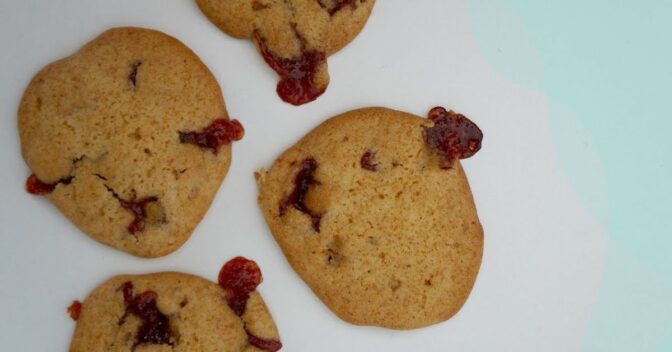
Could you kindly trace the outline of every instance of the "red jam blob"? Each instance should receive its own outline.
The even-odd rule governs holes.
[[[226,296],[227,302],[230,307],[236,314],[240,316],[244,313],[247,301],[250,293],[256,290],[256,288],[263,280],[261,272],[258,266],[255,262],[242,257],[236,257],[227,262],[222,268],[219,273],[218,279],[219,285],[227,292]]]
[[[282,348],[282,344],[280,341],[263,339],[253,335],[248,331],[246,329],[248,339],[248,343],[264,351],[272,352],[276,352]]]
[[[231,142],[241,140],[244,135],[244,129],[242,125],[238,120],[216,119],[207,127],[200,132],[191,131],[187,132],[179,132],[180,143],[194,144],[202,148],[212,149],[213,153],[217,155],[219,148],[223,145],[230,144]]]
[[[67,311],[69,315],[74,321],[78,321],[81,312],[82,304],[82,303],[77,300],[76,300],[72,302],[72,303],[67,309]]]
[[[140,61],[136,61],[132,64],[132,68],[131,71],[129,75],[129,79],[134,87],[136,86],[136,82],[138,69],[142,64],[142,62]]]
[[[302,212],[310,217],[313,229],[319,233],[320,231],[321,215],[315,213],[308,208],[305,203],[305,197],[311,185],[319,184],[319,182],[314,179],[314,174],[318,166],[316,159],[308,158],[303,161],[300,169],[294,180],[294,189],[280,204],[280,214],[281,218],[286,212],[289,205],[293,205],[294,208]]]
[[[149,203],[158,201],[158,198],[154,196],[149,196],[151,197],[146,197],[139,200],[125,200],[119,197],[118,199],[122,207],[133,213],[134,219],[127,227],[128,231],[133,235],[144,230],[147,216],[146,206]]]
[[[297,106],[310,102],[314,100],[324,93],[326,88],[317,88],[314,81],[317,70],[321,64],[325,62],[326,56],[324,53],[315,51],[305,51],[304,49],[300,55],[292,58],[282,58],[275,55],[267,48],[265,40],[255,31],[254,39],[258,46],[262,56],[267,64],[279,75],[281,79],[277,86],[277,93],[284,101]]]
[[[363,169],[374,172],[378,170],[378,164],[374,162],[375,155],[376,153],[370,150],[367,150],[362,156],[360,160],[360,164]]]
[[[219,273],[218,278],[219,285],[225,290],[227,303],[232,310],[240,317],[244,314],[247,302],[251,293],[255,291],[257,287],[263,280],[260,269],[254,261],[241,257],[236,257],[227,262],[222,268]],[[279,341],[262,339],[252,334],[245,328],[249,343],[254,346],[265,351],[272,352],[278,351],[283,346]]]
[[[451,111],[447,111],[442,107],[434,107],[428,114],[429,119],[434,122],[434,127],[424,129],[424,138],[427,146],[438,153],[442,157],[441,166],[442,169],[449,169],[454,162],[459,159],[465,159],[470,157],[480,150],[483,137],[482,132],[478,126],[463,115]]]
[[[51,193],[55,189],[58,184],[63,184],[67,185],[71,183],[73,177],[62,178],[56,182],[51,184],[45,183],[38,179],[35,174],[31,174],[26,182],[25,187],[28,193],[36,195],[43,195]]]
[[[334,15],[345,7],[349,5],[354,9],[358,6],[357,5],[356,0],[332,0],[332,7],[329,7],[326,3],[325,5],[324,0],[318,0],[318,2],[322,8],[326,9],[330,16]]]
[[[128,314],[132,314],[139,318],[142,322],[137,332],[135,341],[132,350],[140,345],[153,344],[164,344],[174,346],[172,339],[173,334],[169,324],[169,318],[158,310],[156,301],[159,296],[153,291],[148,291],[135,295],[133,293],[133,285],[130,281],[124,283],[122,287],[126,311],[120,320],[118,325],[123,325]]]

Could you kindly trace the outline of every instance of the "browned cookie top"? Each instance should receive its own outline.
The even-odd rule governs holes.
[[[270,170],[258,172],[259,202],[268,225],[293,268],[329,308],[343,319],[354,324],[373,325],[397,329],[418,328],[448,319],[461,308],[470,293],[480,266],[483,244],[483,233],[467,180],[459,160],[471,156],[480,148],[482,135],[478,127],[462,115],[440,108],[431,109],[430,120],[385,108],[369,108],[349,112],[328,120],[316,128],[278,158]]]
[[[329,81],[326,58],[341,49],[361,31],[373,7],[376,0],[197,0],[198,4],[207,17],[222,30],[234,37],[252,39],[255,43],[267,64],[277,72],[281,79],[277,88],[278,93],[283,100],[295,105],[301,105],[314,100],[325,91]]]
[[[155,257],[173,252],[186,241],[208,208],[229,167],[231,159],[231,141],[242,138],[243,128],[236,120],[229,120],[219,86],[209,70],[191,50],[174,38],[156,31],[137,28],[119,28],[106,31],[71,56],[48,65],[35,76],[26,90],[19,108],[18,121],[23,156],[33,173],[26,185],[29,192],[46,196],[79,228],[93,238],[105,244],[138,256]]]

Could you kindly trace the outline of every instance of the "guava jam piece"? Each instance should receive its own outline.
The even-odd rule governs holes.
[[[305,203],[305,197],[311,185],[319,184],[319,182],[314,179],[314,174],[319,165],[316,160],[312,158],[307,158],[301,164],[301,168],[295,178],[294,183],[294,187],[292,191],[280,204],[280,216],[282,217],[286,212],[288,207],[291,205],[296,209],[310,217],[313,229],[319,233],[321,220],[322,215],[310,210]]]
[[[139,200],[126,200],[119,198],[118,199],[122,207],[127,210],[131,212],[134,216],[134,220],[129,224],[127,228],[129,232],[133,235],[144,230],[147,216],[146,206],[149,203],[158,201],[158,198],[154,196],[149,196],[151,197],[146,197]]]
[[[80,301],[76,300],[72,302],[72,304],[68,307],[67,311],[69,315],[74,321],[78,321],[81,312],[82,304]]]
[[[258,45],[261,54],[267,64],[279,75],[281,79],[277,86],[277,93],[284,101],[294,105],[303,105],[316,99],[325,92],[326,87],[317,87],[315,83],[315,77],[318,69],[326,60],[326,56],[323,52],[302,50],[300,55],[290,58],[283,58],[276,55],[269,50],[264,39],[256,31],[253,38]]]
[[[142,322],[138,329],[132,349],[133,351],[138,345],[155,344],[164,344],[174,346],[173,333],[170,326],[168,317],[159,311],[156,301],[158,297],[156,292],[149,290],[136,295],[133,292],[134,288],[132,282],[128,281],[123,284],[122,288],[126,312],[119,322],[119,325],[124,324],[127,316],[131,314],[139,318]]]
[[[482,132],[478,126],[466,117],[464,115],[449,111],[442,107],[435,107],[428,113],[428,118],[434,122],[434,127],[425,128],[424,133],[424,139],[427,146],[441,156],[441,168],[445,169],[449,169],[456,160],[469,158],[480,150],[483,137]]]
[[[193,131],[179,132],[180,142],[184,144],[193,144],[202,148],[211,149],[216,155],[218,152],[220,147],[223,145],[229,144],[235,141],[241,140],[244,135],[244,129],[242,125],[238,120],[216,119],[207,127],[200,132]]]
[[[73,177],[69,177],[63,178],[54,183],[50,184],[44,182],[38,179],[35,174],[31,174],[26,182],[25,187],[28,193],[36,195],[45,195],[51,193],[55,189],[58,184],[63,184],[67,185],[71,183]]]

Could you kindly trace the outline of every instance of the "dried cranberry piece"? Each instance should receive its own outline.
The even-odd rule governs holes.
[[[470,157],[480,150],[483,137],[482,132],[478,126],[463,115],[451,111],[447,111],[442,107],[434,107],[428,114],[429,119],[434,122],[434,126],[430,128],[425,128],[424,133],[425,142],[429,148],[435,151],[442,157],[441,168],[448,169],[458,159],[465,159]]]
[[[118,325],[124,325],[127,315],[131,313],[143,321],[138,329],[132,351],[139,345],[152,344],[164,344],[174,346],[173,337],[173,333],[170,326],[168,317],[159,311],[156,301],[158,296],[155,292],[150,290],[136,295],[133,294],[133,283],[129,281],[123,284],[122,289],[126,311],[120,320]]]
[[[146,208],[147,204],[153,202],[157,202],[158,198],[154,196],[149,196],[151,197],[146,197],[139,200],[131,199],[133,200],[125,200],[121,198],[118,198],[121,206],[131,212],[134,216],[134,220],[129,224],[127,228],[129,232],[133,235],[144,230],[147,216]]]
[[[251,334],[250,332],[246,330],[248,341],[250,344],[264,351],[272,352],[276,352],[282,348],[282,344],[280,341],[263,339]]]
[[[142,64],[142,62],[140,61],[134,61],[131,67],[131,71],[129,74],[129,79],[134,87],[136,86],[136,81],[137,77],[138,69]]]
[[[72,302],[72,303],[67,309],[67,311],[69,315],[74,321],[78,321],[81,312],[82,304],[80,301],[76,300]]]
[[[227,302],[230,307],[237,315],[241,316],[244,312],[249,296],[263,280],[261,272],[258,266],[255,262],[242,257],[236,257],[227,262],[222,268],[219,273],[218,280],[219,284],[226,292],[226,296]]]
[[[242,125],[238,120],[216,119],[207,127],[200,132],[191,131],[185,132],[180,131],[179,134],[180,142],[183,143],[194,144],[202,148],[212,149],[213,153],[217,154],[219,149],[223,145],[230,144],[231,142],[241,140],[244,134],[244,129]]]
[[[349,5],[354,9],[356,9],[357,5],[356,0],[332,0],[332,7],[329,7],[326,3],[325,5],[324,0],[318,0],[319,5],[323,8],[326,9],[330,16],[334,15],[345,7]]]
[[[38,179],[35,174],[31,174],[27,180],[25,186],[27,192],[31,194],[38,195],[44,195],[50,193],[55,189],[58,184],[63,184],[67,185],[70,184],[73,178],[72,176],[60,179],[56,182],[51,184],[45,183]]]
[[[374,172],[378,170],[378,164],[374,162],[375,155],[376,153],[370,150],[367,150],[362,156],[360,160],[360,164],[363,169],[370,171],[374,171]]]
[[[317,88],[314,81],[318,67],[326,61],[326,56],[323,52],[302,50],[301,54],[292,58],[282,58],[275,55],[266,47],[266,40],[261,37],[258,32],[254,32],[254,40],[257,44],[261,54],[267,64],[279,75],[281,79],[277,86],[277,92],[284,101],[297,106],[310,102],[314,100],[324,93],[326,88]]]
[[[319,165],[316,160],[312,158],[308,158],[303,161],[300,169],[294,180],[294,190],[280,203],[280,217],[284,216],[289,205],[293,205],[295,209],[299,210],[310,217],[313,229],[319,233],[320,231],[321,215],[309,210],[305,203],[305,197],[311,185],[319,184],[319,182],[314,179],[314,174]]]

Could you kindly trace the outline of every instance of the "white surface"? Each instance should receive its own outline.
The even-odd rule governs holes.
[[[298,108],[281,102],[275,93],[276,77],[257,54],[251,42],[232,39],[213,27],[190,0],[40,1],[0,0],[0,155],[3,165],[0,175],[0,301],[4,310],[0,325],[2,351],[66,351],[74,325],[64,310],[73,299],[83,299],[92,289],[113,274],[175,270],[196,274],[214,280],[221,265],[232,256],[243,255],[257,260],[266,278],[260,289],[274,316],[286,351],[578,351],[599,283],[606,242],[605,233],[582,207],[559,166],[548,131],[547,103],[543,95],[517,86],[497,74],[483,58],[472,34],[465,1],[426,0],[422,1],[379,0],[367,26],[353,43],[329,59],[331,83],[326,93],[315,102]],[[485,249],[482,267],[474,290],[463,310],[450,321],[420,330],[404,332],[348,325],[332,314],[291,270],[269,232],[256,205],[255,169],[270,166],[279,153],[329,116],[355,108],[375,105],[386,106],[422,115],[437,104],[461,111],[478,123],[485,134],[483,151],[465,163],[485,231]],[[48,63],[68,55],[107,28],[126,25],[154,28],[175,36],[193,49],[212,70],[222,87],[230,115],[241,120],[247,130],[244,140],[234,145],[233,165],[208,214],[184,247],[170,256],[153,260],[138,259],[99,244],[80,232],[46,200],[26,194],[22,187],[29,172],[20,155],[15,113],[23,90],[35,72]]]

